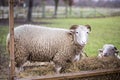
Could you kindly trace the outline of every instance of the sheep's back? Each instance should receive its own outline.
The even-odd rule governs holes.
[[[72,45],[71,40],[71,36],[69,36],[68,32],[67,34],[68,30],[58,29],[47,28],[36,26],[29,25],[25,25],[23,26],[17,27],[15,30],[15,42],[16,42],[15,44],[19,43],[25,47],[28,52],[26,53],[28,54],[33,57],[28,58],[33,61],[33,60],[37,61],[38,60],[44,61],[51,60],[56,53],[60,50],[64,50],[71,45]]]

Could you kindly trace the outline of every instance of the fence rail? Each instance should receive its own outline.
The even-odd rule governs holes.
[[[115,69],[101,70],[87,71],[83,71],[76,73],[71,73],[59,74],[48,76],[39,76],[30,78],[26,78],[16,79],[19,80],[61,80],[66,79],[64,80],[68,79],[66,80],[70,79],[77,78],[84,78],[91,77],[100,76],[107,75],[111,74],[120,73],[120,67],[119,69]]]

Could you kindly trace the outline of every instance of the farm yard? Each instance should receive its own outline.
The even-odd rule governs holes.
[[[79,0],[34,0],[36,1],[30,0],[11,0],[9,1],[5,0],[3,1],[1,0],[0,7],[0,80],[120,80],[120,22],[120,4],[119,6],[120,1],[118,0]],[[19,73],[14,73],[14,65],[19,66],[22,62],[24,63],[25,59],[27,62],[23,66],[24,70]],[[13,25],[14,20],[14,27],[25,24],[32,24],[37,26],[25,25],[15,30],[15,35],[13,36],[12,29]],[[14,40],[15,38],[14,44],[10,45],[7,36],[8,32],[12,38],[10,44],[14,36]],[[7,53],[7,48],[9,48],[11,54]],[[39,60],[44,61],[50,61],[48,62],[36,62]],[[7,47],[6,44],[7,40],[10,47]],[[38,26],[44,26],[49,28],[41,27]],[[16,53],[14,58],[13,53]],[[76,26],[78,25],[85,25],[83,26]],[[67,31],[70,33],[66,35]],[[87,35],[89,37],[87,42]],[[55,29],[49,29],[53,27]],[[64,29],[70,29],[69,31]],[[81,53],[79,57],[78,53]],[[61,29],[56,29],[57,28],[63,28]],[[17,34],[17,30],[19,34],[21,35]],[[9,65],[10,61],[12,63]],[[8,67],[11,65],[13,67]],[[24,39],[24,35],[26,35]],[[16,60],[14,63],[14,59]],[[112,44],[114,45],[107,45]],[[89,36],[88,34],[90,32]],[[22,70],[22,68],[19,69]],[[42,41],[40,42],[37,41]]]
[[[98,49],[102,48],[103,45],[107,43],[110,44],[114,44],[119,50],[120,48],[120,24],[119,20],[120,22],[120,17],[118,16],[114,17],[102,18],[92,18],[84,19],[72,18],[74,19],[69,18],[65,19],[66,18],[60,19],[33,19],[33,22],[38,22],[37,23],[38,26],[39,25],[51,27],[56,27],[69,29],[71,25],[76,24],[80,24],[84,25],[88,24],[91,25],[92,29],[92,32],[90,34],[88,43],[85,47],[85,50],[84,50],[89,57],[94,57],[98,55]],[[2,80],[2,76],[4,78],[8,77],[8,70],[9,54],[6,52],[5,47],[6,37],[9,30],[8,26],[6,25],[1,25],[0,28],[0,55],[1,59],[0,57],[0,62],[1,66],[0,64],[1,72],[0,70],[1,77],[0,75],[1,80]],[[40,69],[39,68],[35,69],[34,68],[32,69],[36,71],[33,71],[33,73],[32,72],[28,70],[28,72],[27,71],[25,72],[30,73],[34,75],[37,74],[39,74],[40,76],[41,73],[46,74],[46,72],[42,73],[44,72],[39,72]],[[52,69],[51,65],[49,66],[44,70],[50,69],[50,70],[47,71],[50,71]],[[115,66],[117,66],[118,69],[120,66],[120,64],[115,62]],[[29,75],[25,73],[22,73],[21,76],[24,77],[24,75]],[[15,26],[20,25],[16,21]],[[116,67],[111,66],[114,68],[116,68]],[[43,68],[42,68],[43,70],[45,69]],[[40,24],[38,24],[39,23],[40,21]],[[52,71],[51,74],[53,73]],[[32,23],[34,24],[36,23]],[[113,63],[112,61],[111,63]]]

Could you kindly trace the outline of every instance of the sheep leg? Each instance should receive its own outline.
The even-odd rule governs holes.
[[[19,73],[25,70],[24,67],[27,63],[28,63],[30,62],[26,60],[28,59],[26,59],[20,62],[22,63],[17,65],[20,65],[15,67],[15,72],[18,73]]]
[[[22,56],[22,57],[16,59],[15,62],[16,62],[15,67],[15,71],[17,74],[23,71],[24,71],[24,67],[27,62],[27,57]]]
[[[18,74],[23,71],[24,71],[24,70],[23,66],[19,67],[15,67],[15,71],[17,75]]]
[[[79,54],[75,55],[75,56],[73,60],[73,62],[76,62],[80,60],[80,54]]]
[[[62,63],[60,59],[58,58],[61,56],[56,55],[53,60],[55,72],[58,74],[61,72],[62,67]]]
[[[59,74],[62,68],[61,66],[55,65],[55,70],[57,74]]]
[[[88,55],[83,51],[81,51],[81,57],[88,57]]]

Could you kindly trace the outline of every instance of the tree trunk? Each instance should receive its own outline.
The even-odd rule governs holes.
[[[54,0],[55,4],[54,14],[53,17],[56,17],[57,15],[58,6],[59,0]]]
[[[65,8],[65,17],[68,17],[68,6],[69,0],[66,0],[65,3],[66,3]]]
[[[32,21],[32,10],[33,4],[33,0],[29,0],[28,8],[27,21],[30,22]]]
[[[45,0],[42,0],[42,5],[41,3],[42,7],[42,18],[45,18]]]
[[[72,6],[69,6],[69,14],[71,17],[72,13]]]
[[[8,6],[8,0],[0,0],[0,6]]]

